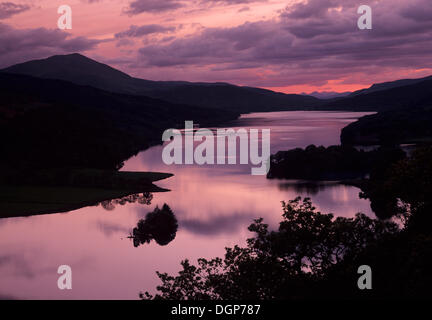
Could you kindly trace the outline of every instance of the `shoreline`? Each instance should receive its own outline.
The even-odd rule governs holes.
[[[172,177],[174,174],[166,173],[140,172],[122,172],[118,174],[127,183],[135,184],[138,178],[142,186],[135,186],[127,189],[122,183],[116,186],[108,185],[104,187],[99,185],[79,186],[68,185],[60,186],[36,185],[18,185],[12,186],[4,185],[0,185],[0,219],[4,218],[23,217],[35,215],[50,214],[67,212],[76,210],[84,207],[96,205],[104,201],[122,198],[134,194],[162,192],[167,192],[171,190],[158,187],[153,182]],[[147,175],[147,179],[143,178]]]

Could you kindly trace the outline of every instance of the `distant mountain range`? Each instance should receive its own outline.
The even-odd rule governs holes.
[[[185,120],[194,120],[205,126],[210,123],[217,124],[234,119],[241,113],[289,110],[320,110],[375,111],[379,112],[347,127],[342,133],[343,141],[349,143],[389,141],[398,135],[384,136],[381,128],[387,120],[388,128],[385,132],[400,132],[400,124],[411,121],[410,131],[416,128],[415,135],[403,132],[395,141],[415,141],[431,135],[427,128],[432,126],[429,109],[432,105],[432,76],[418,79],[407,79],[375,84],[368,88],[350,93],[316,92],[312,95],[286,94],[258,88],[238,86],[227,83],[195,83],[183,81],[152,81],[132,77],[125,73],[79,54],[53,56],[46,59],[29,61],[0,70],[0,124],[4,125],[1,134],[11,137],[12,144],[2,145],[6,149],[12,149],[19,144],[27,146],[29,152],[35,152],[35,147],[31,143],[39,144],[41,149],[47,144],[39,141],[49,141],[57,147],[46,151],[52,151],[45,160],[54,159],[53,151],[57,150],[55,156],[60,157],[65,154],[63,162],[72,165],[94,166],[105,161],[107,167],[160,140],[160,134],[164,129],[180,125]],[[67,152],[79,143],[72,139],[83,139],[74,157]],[[101,157],[104,151],[111,149],[110,156]],[[60,132],[65,135],[52,136],[48,128],[53,132]],[[24,148],[18,148],[17,153],[23,156]],[[25,132],[19,128],[24,126],[30,129]],[[109,140],[104,136],[107,132],[112,136]],[[89,136],[93,137],[92,141],[84,140]],[[82,158],[83,149],[85,154],[91,156]],[[23,139],[20,143],[16,143],[17,138]],[[89,159],[90,163],[80,163]],[[96,142],[99,147],[92,148]]]
[[[341,92],[325,91],[317,92],[319,91],[315,91],[313,92],[308,94],[306,93],[302,93],[303,95],[307,95],[315,97],[319,99],[327,99],[340,98],[345,97],[351,94],[351,92]]]
[[[430,80],[432,80],[432,75],[427,77],[415,79],[404,79],[393,81],[374,84],[368,88],[355,91],[349,94],[350,97],[367,94],[379,91],[401,87],[405,86],[412,85],[425,81]]]
[[[360,95],[363,95],[379,91],[401,87],[414,84],[419,83],[423,81],[432,80],[432,75],[427,77],[414,79],[404,79],[374,84],[367,88],[362,89],[352,92],[347,91],[347,92],[322,91],[316,91],[309,93],[302,93],[303,95],[307,95],[315,97],[319,99],[330,99],[348,97],[352,97]]]
[[[362,111],[366,110],[375,111],[411,106],[432,102],[431,91],[432,76],[418,79],[405,79],[375,84],[368,88],[352,92],[314,92],[308,95],[300,94],[286,94],[264,89],[244,86],[238,86],[227,83],[210,83],[179,81],[154,81],[136,78],[102,63],[96,61],[77,53],[65,55],[56,55],[45,59],[29,61],[11,66],[0,71],[1,72],[26,75],[40,78],[65,80],[76,84],[89,86],[111,92],[133,95],[140,95],[163,100],[172,103],[209,108],[214,108],[243,113],[260,111],[299,110],[321,109],[326,110],[355,110]]]
[[[107,91],[136,95],[142,95],[163,100],[174,103],[193,105],[209,108],[217,108],[243,112],[284,110],[288,109],[315,106],[320,104],[320,100],[314,97],[294,94],[285,94],[258,88],[237,86],[226,83],[195,83],[183,81],[152,81],[132,77],[127,74],[79,54],[75,53],[67,55],[57,55],[45,59],[29,61],[0,70],[3,72],[26,75],[48,79],[58,79],[72,82],[76,84],[87,85]]]
[[[352,95],[341,99],[337,99],[327,102],[326,107],[329,109],[341,109],[346,108],[354,110],[382,111],[395,110],[403,108],[410,109],[432,105],[432,77],[431,80],[412,81],[410,85],[398,86],[399,83],[388,83],[384,86],[377,85],[375,90],[371,92]],[[388,87],[387,90],[383,88]]]

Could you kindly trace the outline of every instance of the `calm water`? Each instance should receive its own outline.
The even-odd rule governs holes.
[[[179,262],[186,257],[194,261],[199,257],[211,257],[224,255],[224,247],[245,243],[245,239],[252,235],[246,229],[254,218],[263,217],[272,227],[276,227],[281,217],[281,200],[293,199],[298,195],[311,197],[315,205],[323,212],[332,212],[337,215],[349,217],[360,211],[372,216],[368,202],[358,198],[358,188],[329,183],[313,186],[306,183],[297,184],[293,181],[268,180],[263,176],[250,176],[250,166],[241,165],[227,166],[165,166],[161,160],[162,146],[155,146],[127,161],[123,170],[172,172],[176,176],[155,184],[172,191],[164,193],[155,193],[150,205],[134,203],[118,204],[110,211],[101,206],[87,207],[73,212],[21,218],[0,219],[0,297],[50,299],[137,299],[140,291],[153,291],[159,283],[155,270],[172,273],[180,270]],[[340,129],[366,113],[336,112],[276,112],[243,115],[232,127],[271,128],[271,152],[298,147],[304,147],[312,143],[326,146],[339,143]],[[160,246],[154,242],[136,248],[127,237],[140,219],[159,205],[165,203],[171,207],[179,223],[179,228],[175,239],[166,246]],[[62,264],[71,265],[73,274],[73,289],[60,291],[57,287],[57,267]]]

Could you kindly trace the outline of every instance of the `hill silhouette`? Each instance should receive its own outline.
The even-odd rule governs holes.
[[[348,96],[355,96],[380,91],[406,86],[418,83],[429,80],[432,80],[432,76],[428,76],[428,77],[419,78],[415,79],[403,79],[392,81],[374,84],[368,88],[359,90],[353,92]]]
[[[5,151],[0,162],[16,168],[23,166],[27,168],[61,167],[68,166],[107,169],[118,168],[124,160],[144,149],[161,141],[161,134],[165,129],[184,126],[184,121],[192,119],[204,125],[218,124],[223,121],[237,118],[239,113],[217,110],[213,110],[171,103],[147,97],[114,93],[87,86],[83,86],[60,80],[43,79],[21,75],[0,73],[0,147]]]
[[[354,110],[383,111],[402,109],[412,109],[426,106],[432,104],[432,79],[408,85],[366,93],[354,96],[350,96],[329,102],[325,105],[330,109],[350,108]]]
[[[238,86],[226,83],[195,83],[183,81],[152,81],[132,77],[125,73],[77,53],[66,55],[56,55],[42,60],[34,60],[11,66],[2,70],[4,72],[26,75],[48,79],[57,79],[69,81],[76,84],[93,86],[93,87],[113,92],[147,96],[164,100],[174,103],[188,104],[210,108],[221,108],[245,112],[258,111],[272,111],[319,105],[321,101],[315,97],[293,94],[286,94],[258,88]]]
[[[210,119],[215,123],[235,118],[239,113],[285,110],[309,110],[313,109],[328,110],[376,111],[380,114],[370,116],[350,125],[342,134],[343,142],[349,144],[374,144],[391,139],[393,143],[419,140],[431,136],[429,128],[430,113],[428,107],[432,105],[432,77],[417,79],[405,79],[389,82],[374,84],[370,88],[357,91],[348,96],[325,100],[303,95],[290,95],[259,88],[237,86],[226,83],[195,83],[183,81],[152,81],[132,77],[125,73],[79,54],[57,55],[44,59],[25,62],[1,70],[6,89],[16,94],[14,99],[21,99],[31,94],[42,99],[39,103],[54,102],[61,105],[70,104],[81,107],[74,110],[86,107],[86,112],[100,112],[128,128],[140,129],[147,142],[143,145],[150,145],[149,140],[158,139],[161,129],[170,127],[179,120],[189,118],[199,122],[203,125]],[[23,75],[45,79],[39,83],[35,78],[10,78],[16,87],[21,87],[20,81],[24,82],[23,87],[28,91],[20,93],[10,86],[6,77],[12,77],[12,74]],[[400,123],[407,124],[401,128],[415,128],[415,134],[412,129],[400,130]],[[137,126],[136,124],[143,117],[147,119]],[[73,115],[85,119],[90,115]],[[45,85],[56,89],[40,89]],[[140,114],[135,118],[135,113],[138,109]],[[14,112],[3,108],[3,112]],[[379,126],[385,127],[385,133]]]
[[[345,145],[386,145],[418,143],[428,142],[432,141],[432,108],[428,107],[423,108],[403,109],[381,112],[376,114],[363,117],[357,121],[346,126],[341,133],[341,142]]]

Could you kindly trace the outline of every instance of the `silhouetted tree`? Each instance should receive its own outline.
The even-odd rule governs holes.
[[[432,298],[430,290],[432,283],[432,233],[431,229],[432,211],[432,147],[422,147],[407,158],[398,153],[379,164],[364,188],[364,196],[371,199],[374,207],[386,209],[385,218],[398,214],[406,218],[407,223],[400,225],[389,220],[373,219],[359,213],[353,218],[335,217],[331,214],[322,214],[316,211],[310,200],[297,198],[283,204],[283,218],[277,231],[271,231],[261,218],[257,220],[248,228],[256,235],[247,240],[247,247],[226,248],[225,258],[199,259],[197,265],[193,265],[187,260],[180,262],[183,268],[176,277],[163,273],[157,273],[162,282],[155,296],[146,292],[139,295],[144,299],[237,299],[241,300],[256,299],[351,298]],[[373,290],[359,290],[357,286],[358,275],[357,270],[360,265],[369,265],[373,271]],[[398,154],[402,157],[391,166],[387,160],[397,160]]]
[[[147,214],[145,219],[141,219],[133,230],[132,235],[129,237],[133,239],[134,246],[137,247],[142,244],[149,243],[154,239],[157,243],[162,246],[166,245],[171,242],[175,238],[178,227],[178,223],[174,214],[168,205],[164,204],[160,210],[157,206],[154,211]]]
[[[314,295],[322,290],[312,290],[325,281],[328,273],[336,265],[342,262],[346,256],[353,258],[360,254],[370,245],[400,231],[395,223],[372,219],[362,214],[357,214],[355,218],[347,218],[339,217],[334,219],[332,214],[324,214],[317,212],[309,199],[297,198],[283,204],[283,219],[277,231],[270,231],[267,224],[263,224],[263,219],[257,219],[249,228],[256,236],[247,240],[247,247],[226,248],[225,257],[210,260],[198,259],[198,266],[191,265],[187,259],[181,263],[183,269],[178,276],[171,276],[165,273],[157,273],[163,284],[158,287],[159,293],[153,296],[148,293],[141,294],[141,298],[168,299],[276,299],[304,297]]]
[[[423,228],[422,232],[429,232],[432,216],[432,146],[424,146],[418,148],[412,153],[410,157],[401,159],[392,165],[375,172],[362,188],[361,197],[370,199],[372,208],[379,218],[389,218],[396,215],[403,215],[408,221],[410,228],[416,228],[418,232]]]

